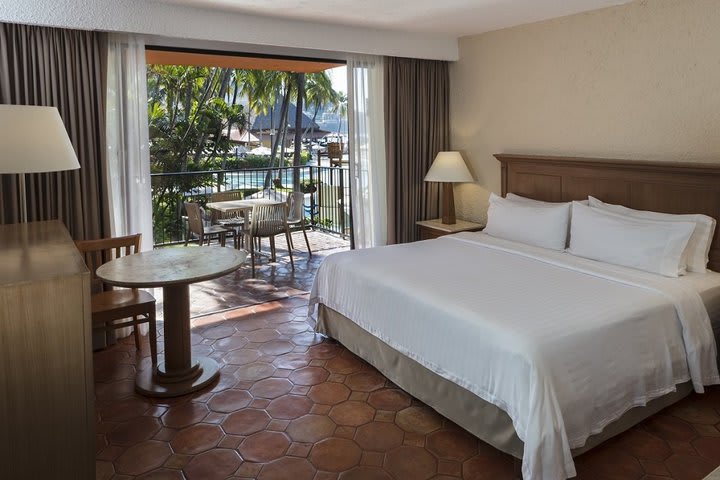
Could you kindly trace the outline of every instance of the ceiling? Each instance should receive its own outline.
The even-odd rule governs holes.
[[[202,8],[289,19],[413,32],[451,35],[458,37],[549,19],[626,3],[631,0],[159,0],[165,3],[185,5]]]

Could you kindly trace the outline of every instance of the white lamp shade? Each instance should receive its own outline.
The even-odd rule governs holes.
[[[424,179],[425,181],[436,182],[473,182],[474,180],[464,160],[459,152],[453,151],[444,151],[438,153],[430,169]]]
[[[0,105],[0,173],[28,173],[45,172],[78,169],[80,165],[57,108],[51,107],[16,105]]]

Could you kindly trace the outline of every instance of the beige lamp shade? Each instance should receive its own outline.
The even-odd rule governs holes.
[[[436,182],[473,182],[474,180],[470,172],[467,167],[465,162],[460,153],[455,151],[444,151],[438,153],[430,169],[424,179],[425,181]]]
[[[26,173],[47,172],[76,169],[81,168],[57,108],[51,107],[16,105],[0,105],[0,173]]]

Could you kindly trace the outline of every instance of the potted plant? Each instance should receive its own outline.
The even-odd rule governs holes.
[[[316,192],[317,190],[317,185],[308,181],[301,183],[301,191],[306,194],[310,193],[311,194]]]

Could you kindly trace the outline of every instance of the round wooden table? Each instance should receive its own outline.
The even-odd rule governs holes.
[[[201,247],[197,248],[163,248],[137,254],[129,255],[108,262],[97,269],[97,276],[108,284],[123,287],[140,288],[163,287],[165,359],[154,368],[138,372],[136,379],[136,391],[149,396],[166,397],[180,396],[201,389],[213,381],[219,373],[219,365],[212,359],[200,356],[192,356],[190,340],[190,307],[189,284],[223,276],[238,269],[248,256],[245,251],[219,247]]]

